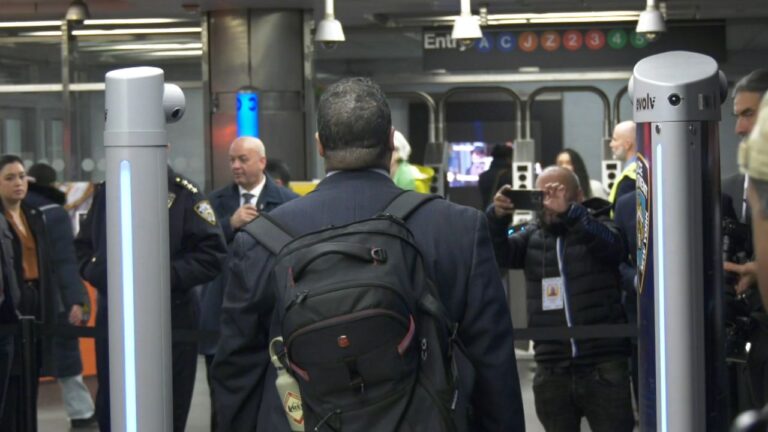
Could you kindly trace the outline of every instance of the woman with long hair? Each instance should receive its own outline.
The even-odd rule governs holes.
[[[13,239],[14,270],[19,289],[19,300],[14,302],[18,313],[24,316],[33,316],[38,321],[52,323],[56,312],[57,304],[53,289],[47,250],[47,240],[43,218],[39,210],[28,206],[22,202],[28,193],[28,180],[23,162],[20,158],[14,155],[2,155],[0,159],[0,210],[7,220]],[[30,426],[25,424],[26,418],[22,396],[22,381],[20,356],[14,355],[11,376],[8,383],[5,405],[0,421],[4,430],[26,430]],[[37,378],[40,373],[48,374],[52,371],[51,338],[47,338],[44,342],[38,342],[36,349],[38,356],[38,364],[32,366],[35,384],[27,396],[37,401]],[[15,352],[20,353],[21,344],[16,342]]]
[[[589,176],[584,162],[579,153],[574,150],[569,148],[564,148],[557,156],[555,162],[557,166],[563,167],[569,169],[574,172],[579,180],[585,199],[596,197],[606,199],[607,195],[601,183],[595,180],[591,180]]]

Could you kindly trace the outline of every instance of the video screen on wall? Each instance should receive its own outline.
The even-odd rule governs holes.
[[[450,187],[456,187],[477,186],[479,175],[489,169],[492,160],[491,151],[494,145],[482,142],[455,142],[449,143],[450,149],[450,154],[447,173],[447,179]]]

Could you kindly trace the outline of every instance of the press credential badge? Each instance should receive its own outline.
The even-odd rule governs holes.
[[[562,277],[557,277],[553,278],[546,278],[542,280],[542,310],[546,311],[563,309],[563,281]]]

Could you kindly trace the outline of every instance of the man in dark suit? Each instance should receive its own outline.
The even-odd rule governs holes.
[[[727,288],[725,302],[727,316],[748,317],[753,326],[747,338],[751,346],[747,354],[746,371],[749,375],[739,383],[739,388],[748,388],[752,400],[743,401],[739,398],[738,410],[749,408],[760,408],[768,402],[768,317],[756,292],[758,267],[752,256],[751,245],[749,241],[744,252],[747,256],[747,262],[740,263],[725,261],[724,270],[737,277],[737,281]],[[768,69],[760,69],[752,72],[738,81],[733,88],[733,113],[736,118],[735,133],[741,140],[749,136],[757,121],[761,98],[768,92]],[[749,226],[751,231],[751,210],[747,201],[747,191],[751,180],[743,174],[737,173],[724,179],[722,183],[722,213],[725,219],[727,215]],[[735,366],[741,374],[742,365],[736,364]]]
[[[237,230],[254,219],[261,212],[268,212],[285,202],[298,197],[295,193],[284,187],[278,186],[272,178],[265,174],[265,167],[267,163],[265,147],[259,138],[243,136],[234,140],[230,146],[229,152],[230,166],[234,182],[211,193],[209,197],[212,206],[222,226],[227,242],[231,243]]]
[[[227,243],[231,243],[237,230],[254,219],[262,212],[269,212],[283,203],[298,197],[298,195],[286,188],[278,185],[264,172],[267,164],[265,146],[259,138],[243,136],[234,140],[230,146],[229,153],[230,165],[234,182],[211,193],[209,199],[217,218],[222,226]],[[201,294],[200,329],[218,333],[225,278],[221,275],[204,286]],[[216,431],[216,417],[213,389],[210,385],[210,368],[216,349],[217,337],[201,339],[199,350],[205,357],[212,405],[211,418],[211,428]]]
[[[473,406],[473,416],[469,423],[460,425],[461,430],[484,431],[524,431],[524,419],[514,351],[511,320],[495,261],[485,218],[479,211],[436,199],[420,208],[406,221],[423,255],[427,273],[436,284],[450,318],[459,323],[458,336],[465,346],[475,374],[472,392],[466,396]],[[343,79],[328,87],[319,101],[317,145],[320,156],[324,158],[328,175],[311,194],[275,209],[270,215],[289,232],[299,235],[333,225],[342,225],[377,214],[401,191],[390,179],[387,172],[394,147],[390,113],[384,94],[376,84],[365,78]],[[229,277],[222,310],[221,337],[213,366],[213,383],[216,394],[220,431],[287,431],[289,427],[274,384],[276,375],[266,350],[277,288],[269,276],[275,258],[247,233],[235,236],[228,268]]]
[[[744,139],[751,133],[758,116],[760,100],[768,90],[768,69],[760,69],[752,72],[737,82],[733,90],[733,112],[736,119],[735,133],[740,139]],[[733,209],[723,209],[724,212],[734,213],[739,221],[751,225],[751,217],[746,198],[747,182],[743,173],[737,173],[724,179],[722,185],[722,194],[730,198]],[[741,294],[751,287],[755,286],[756,280],[756,267],[754,263],[738,264],[726,262],[725,270],[735,272],[741,277],[736,287],[737,293]]]

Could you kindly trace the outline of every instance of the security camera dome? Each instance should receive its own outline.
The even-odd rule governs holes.
[[[329,46],[334,47],[339,43],[345,41],[345,37],[341,23],[331,16],[326,16],[323,20],[319,22],[315,35],[315,41],[321,43],[327,47]]]
[[[73,0],[66,12],[65,20],[77,24],[82,24],[85,20],[90,18],[90,14],[87,5],[81,0]]]
[[[454,40],[461,42],[468,39],[470,45],[474,40],[482,38],[482,32],[480,28],[479,18],[471,15],[461,15],[455,20],[451,36]]]
[[[656,8],[655,4],[651,5],[649,1],[647,9],[640,14],[636,28],[636,32],[645,36],[650,41],[654,41],[659,35],[659,33],[666,32],[666,26],[664,18],[661,12]]]

